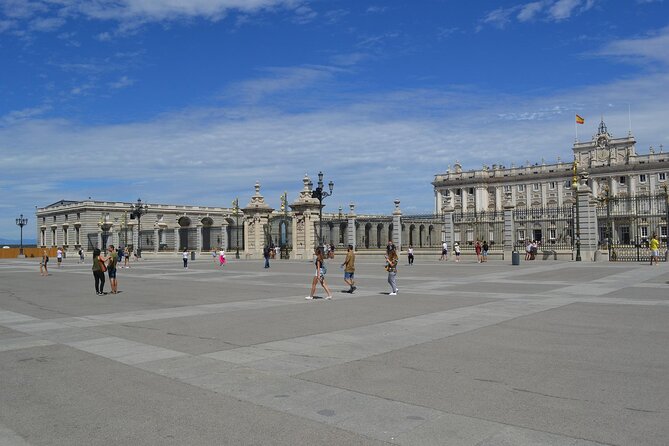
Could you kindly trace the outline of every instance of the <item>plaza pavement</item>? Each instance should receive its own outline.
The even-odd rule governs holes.
[[[477,446],[545,445],[669,445],[669,269],[664,265],[537,261],[514,267],[504,262],[454,264],[418,257],[414,267],[400,265],[397,296],[389,296],[382,259],[359,258],[356,273],[359,291],[346,295],[337,259],[330,261],[328,279],[336,298],[306,301],[313,266],[306,262],[275,260],[267,271],[260,261],[234,261],[220,270],[205,256],[184,270],[179,256],[146,260],[119,271],[120,295],[95,296],[90,266],[68,259],[60,271],[52,264],[50,277],[40,277],[36,260],[0,261],[0,445],[429,445]]]

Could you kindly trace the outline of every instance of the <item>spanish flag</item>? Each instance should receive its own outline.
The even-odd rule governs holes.
[[[584,124],[584,122],[585,122],[583,117],[582,117],[577,114],[576,115],[576,123],[579,124]]]

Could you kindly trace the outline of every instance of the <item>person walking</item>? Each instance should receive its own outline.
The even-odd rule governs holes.
[[[489,246],[487,242],[488,241],[484,241],[482,245],[482,262],[487,262],[488,256]]]
[[[118,290],[117,277],[116,277],[118,261],[118,254],[114,246],[115,245],[110,245],[108,249],[109,253],[107,269],[108,276],[110,280],[111,292],[113,294],[117,294]]]
[[[355,255],[353,245],[348,244],[347,253],[344,261],[341,266],[344,268],[344,279],[345,283],[349,285],[349,290],[345,291],[352,294],[357,288],[355,285],[354,277],[355,267]]]
[[[408,264],[411,266],[413,265],[414,261],[414,250],[411,244],[409,247],[407,251],[408,260]]]
[[[130,268],[129,261],[130,263],[130,258],[132,254],[132,249],[128,247],[125,248],[124,263],[124,268]]]
[[[308,299],[314,299],[315,290],[318,283],[322,284],[321,285],[327,293],[326,299],[332,299],[332,293],[325,280],[325,276],[327,272],[327,269],[324,260],[324,253],[322,248],[318,247],[315,251],[315,257],[316,259],[314,263],[315,267],[315,275],[312,280],[310,295],[305,298]]]
[[[651,239],[649,243],[650,255],[650,265],[652,266],[654,261],[656,266],[657,264],[658,266],[659,258],[659,247],[660,243],[657,237],[656,233],[653,233]]]
[[[385,256],[386,262],[385,268],[388,273],[388,282],[391,287],[391,292],[388,294],[391,296],[396,296],[399,290],[396,285],[396,276],[397,272],[398,256],[395,247],[393,246],[389,253]]]
[[[78,253],[79,255],[79,263],[84,263],[85,256],[83,248],[80,248]]]
[[[475,245],[475,250],[477,258],[477,262],[480,263],[482,263],[482,254],[481,256],[482,251],[482,247],[480,242],[477,238]]]
[[[63,252],[61,248],[62,247],[58,247],[57,252],[57,268],[59,268],[60,269],[63,258]]]
[[[124,248],[122,247],[117,248],[115,251],[118,257],[117,262],[117,264],[122,264],[123,262],[124,252]]]
[[[93,252],[93,260],[92,269],[94,277],[96,294],[101,295],[106,294],[104,293],[105,277],[104,272],[106,271],[106,267],[105,262],[108,260],[101,254],[101,250],[99,248],[95,248]]]
[[[224,249],[223,250],[222,246],[219,252],[219,266],[222,266],[226,264],[227,263],[226,256]]]
[[[182,255],[183,263],[183,267],[184,269],[188,269],[188,249],[186,248],[184,248]]]
[[[457,241],[454,245],[455,260],[456,264],[460,262],[460,258],[461,250],[458,242]]]
[[[41,276],[48,276],[48,264],[49,258],[46,250],[42,250],[42,256],[40,262],[40,272]]]
[[[270,247],[267,245],[265,245],[263,249],[263,256],[265,261],[264,268],[270,268]]]
[[[439,260],[448,260],[448,244],[445,240],[442,244],[442,249],[441,256]]]

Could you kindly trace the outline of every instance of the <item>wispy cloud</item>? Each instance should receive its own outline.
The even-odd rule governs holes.
[[[37,117],[42,115],[52,109],[51,105],[43,105],[34,107],[17,110],[12,111],[1,117],[0,118],[0,123],[5,124],[15,124],[18,122]]]
[[[521,23],[536,20],[541,20],[549,22],[556,22],[566,20],[575,15],[580,14],[591,9],[595,4],[597,0],[540,0],[519,4],[508,7],[500,7],[488,12],[480,21],[480,23],[477,27],[477,31],[480,31],[484,25],[490,25],[500,29],[504,29],[516,20]]]
[[[631,39],[625,39],[612,42],[608,44],[595,54],[602,56],[614,58],[628,62],[638,63],[659,62],[663,63],[665,66],[669,64],[669,26],[645,36]]]
[[[135,82],[134,80],[129,78],[125,76],[120,77],[117,81],[109,83],[109,86],[113,89],[120,89],[128,87],[133,85]]]

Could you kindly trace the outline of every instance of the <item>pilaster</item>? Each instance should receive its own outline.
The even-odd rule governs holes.
[[[310,178],[305,174],[303,180],[303,188],[295,202],[290,205],[293,212],[292,228],[293,240],[293,252],[296,259],[311,259],[317,243],[317,238],[315,224],[318,218],[319,204],[318,200],[312,197],[312,192],[310,184]]]

